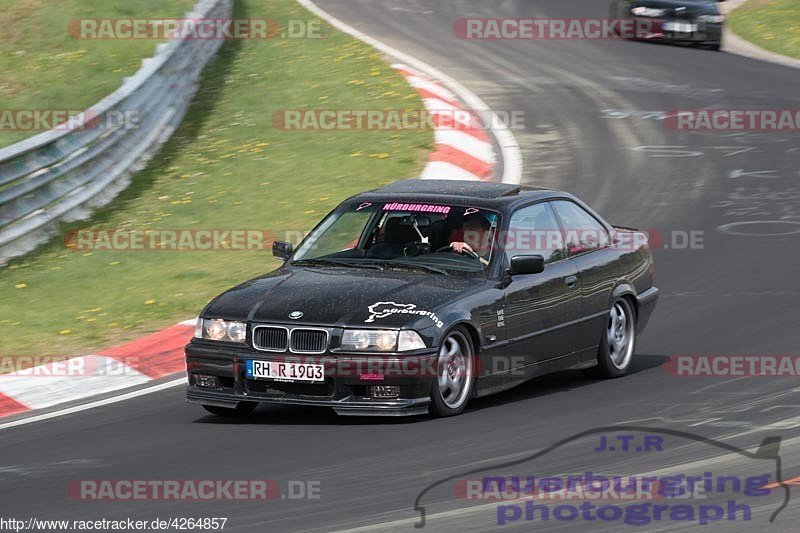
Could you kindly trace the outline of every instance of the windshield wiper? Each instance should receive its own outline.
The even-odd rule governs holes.
[[[373,264],[355,263],[344,261],[329,259],[307,259],[303,260],[292,261],[292,265],[303,266],[340,266],[358,268],[366,268],[380,270],[384,270],[381,266]]]
[[[420,270],[446,275],[449,275],[446,270],[431,266],[419,263],[400,261],[392,260],[379,262],[379,264],[389,267],[397,267]]]

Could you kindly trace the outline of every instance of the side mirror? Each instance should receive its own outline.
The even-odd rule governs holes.
[[[287,242],[279,241],[274,241],[273,243],[272,250],[273,256],[284,260],[288,259],[291,255],[293,251],[293,247],[291,243]]]
[[[543,272],[545,268],[545,261],[543,255],[518,255],[511,258],[509,272],[511,275],[522,274],[535,274]]]

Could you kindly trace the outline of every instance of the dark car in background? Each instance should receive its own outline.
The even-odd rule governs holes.
[[[714,50],[719,50],[721,45],[724,17],[720,12],[716,1],[708,0],[611,0],[609,17],[613,20],[624,20],[633,19],[642,23],[642,27],[648,28],[648,35],[638,36],[640,38],[704,46]]]
[[[406,180],[354,196],[337,207],[293,250],[289,243],[275,242],[273,253],[286,261],[278,270],[246,282],[216,297],[201,313],[193,340],[185,348],[189,383],[186,397],[218,415],[248,414],[259,402],[332,407],[337,413],[359,415],[461,414],[469,398],[502,391],[539,375],[563,369],[591,369],[608,378],[624,375],[630,366],[637,336],[649,319],[659,293],[653,282],[653,261],[644,233],[611,226],[582,201],[565,192],[493,183],[435,180]]]

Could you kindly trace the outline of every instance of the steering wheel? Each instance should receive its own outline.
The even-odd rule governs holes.
[[[469,255],[476,259],[476,260],[480,261],[480,257],[476,252],[464,249],[459,253]],[[458,253],[453,250],[450,245],[446,245],[441,247],[434,252],[439,254],[440,252],[449,251],[453,253]]]

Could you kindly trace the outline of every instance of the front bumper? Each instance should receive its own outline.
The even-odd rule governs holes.
[[[189,385],[186,390],[187,401],[223,407],[234,407],[239,401],[329,407],[338,414],[368,416],[409,416],[427,413],[437,357],[435,351],[410,355],[329,355],[309,357],[304,360],[295,355],[252,351],[246,347],[218,346],[194,340],[185,349]],[[325,365],[325,382],[289,382],[246,378],[246,359],[295,361],[320,363]],[[376,398],[373,394],[372,385],[393,385],[399,387],[398,398]],[[199,387],[194,378],[196,374],[216,376],[220,384],[217,388]]]
[[[648,28],[650,33],[639,37],[643,40],[669,41],[671,42],[701,44],[721,42],[723,30],[723,23],[702,22],[690,18],[676,19],[660,19],[656,20],[642,17],[634,17],[636,21]],[[676,25],[691,25],[693,31],[675,31]]]

